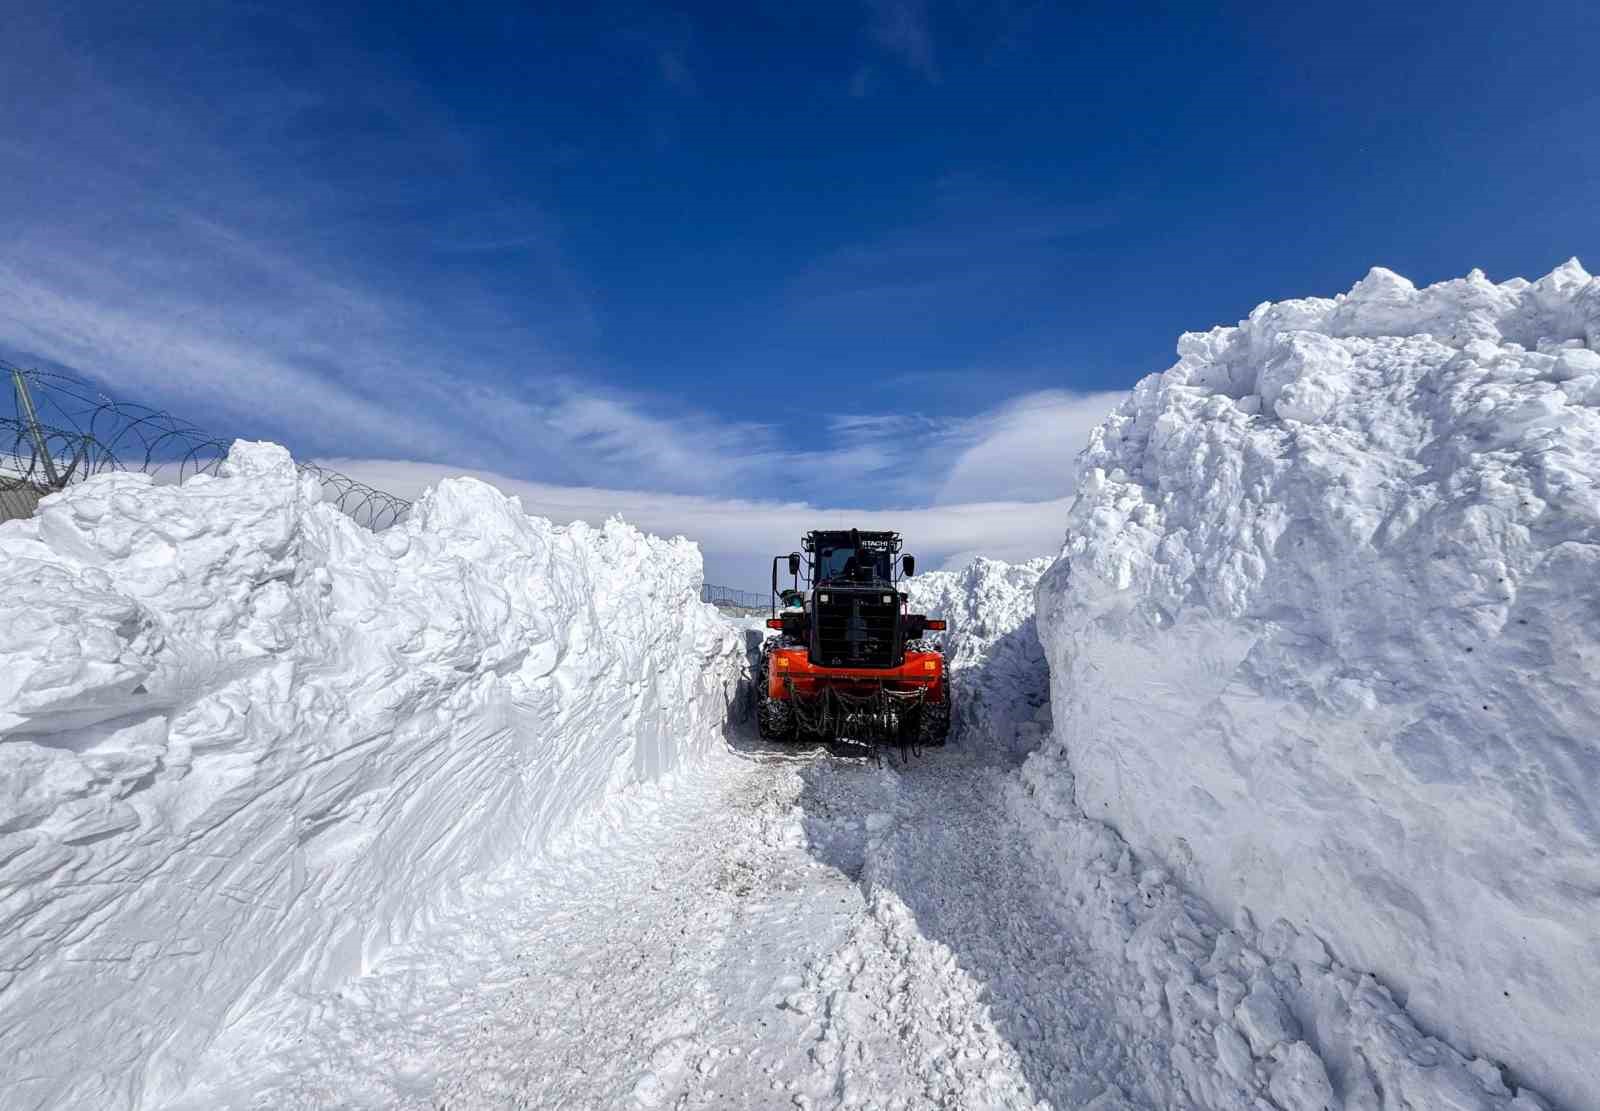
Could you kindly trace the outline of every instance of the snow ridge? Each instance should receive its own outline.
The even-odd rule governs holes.
[[[273,991],[321,991],[370,966],[384,947],[416,932],[471,886],[492,888],[496,870],[546,845],[576,818],[632,785],[653,780],[717,744],[746,666],[740,636],[698,600],[701,558],[692,543],[653,539],[619,522],[558,528],[476,480],[447,480],[425,496],[406,523],[374,536],[323,503],[281,447],[238,442],[219,475],[159,487],[140,474],[104,474],[44,500],[35,519],[0,526],[0,792],[0,1037],[18,1068],[0,1087],[5,1107],[156,1105],[173,1095],[215,1031]]]
[[[1324,967],[1369,969],[1399,992],[1409,1014],[1466,1054],[1402,1046],[1438,1085],[1422,1099],[1366,1052],[1328,1067],[1345,1106],[1502,1107],[1517,1082],[1531,1082],[1579,1111],[1600,1109],[1600,747],[1593,726],[1600,715],[1600,346],[1600,285],[1573,260],[1537,282],[1490,283],[1480,272],[1423,289],[1378,268],[1342,297],[1263,304],[1238,326],[1182,336],[1173,368],[1147,378],[1090,439],[1062,557],[1040,582],[1038,625],[1050,664],[1056,739],[1026,769],[1035,791],[1070,798],[1231,918],[1275,923],[1260,933],[1332,953]],[[1324,994],[1338,1023],[1358,1023],[1375,990],[1335,972],[1310,978],[1297,957],[1297,983]],[[1278,977],[1276,944],[1259,941],[1264,975]],[[1218,1061],[1240,1060],[1236,1039],[1218,1034]],[[1491,1065],[1463,1063],[1475,1054],[1509,1063],[1509,1087]],[[1254,994],[1253,981],[1230,1010],[1240,1028]],[[1362,1028],[1387,1038],[1383,1019]]]

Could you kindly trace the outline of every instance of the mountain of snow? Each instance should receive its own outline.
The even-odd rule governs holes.
[[[471,887],[494,886],[496,870],[545,846],[580,814],[719,745],[747,666],[741,635],[699,602],[701,559],[692,543],[653,539],[623,524],[554,526],[474,479],[446,480],[420,500],[405,525],[373,535],[323,503],[281,447],[237,442],[219,476],[160,486],[137,474],[103,474],[46,499],[34,519],[0,525],[0,888],[0,1037],[9,1065],[0,1093],[4,1107],[158,1105],[178,1089],[207,1041],[255,1000],[279,990],[323,990],[366,968],[386,946],[417,932]]]
[[[1576,1111],[1600,1110],[1600,447],[1600,284],[1573,261],[1538,281],[1489,282],[1480,272],[1419,290],[1394,273],[1375,269],[1346,295],[1261,305],[1240,325],[1182,337],[1174,367],[1147,378],[1090,439],[1061,558],[1039,583],[1038,629],[1050,664],[1055,735],[1023,771],[1037,795],[1069,794],[1073,811],[1109,824],[1140,854],[1241,925],[1271,923],[1256,964],[1229,969],[1214,1050],[1223,1068],[1245,1047],[1289,1054],[1292,1027],[1313,1051],[1350,1038],[1375,997],[1357,982],[1306,970],[1352,968],[1375,972],[1417,1022],[1478,1062],[1409,1039],[1394,1056],[1324,1052],[1328,1072],[1346,1107],[1400,1106],[1380,1062],[1405,1059],[1434,1076],[1425,1106],[1490,1107],[1528,1083]],[[1367,1034],[1394,1041],[1396,1024],[1367,1020]]]

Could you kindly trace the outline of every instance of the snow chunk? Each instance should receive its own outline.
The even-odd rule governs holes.
[[[1306,1042],[1296,1041],[1286,1047],[1279,1055],[1279,1063],[1273,1071],[1268,1091],[1275,1102],[1286,1111],[1335,1111],[1336,1105],[1334,1091],[1322,1061]]]
[[[1258,388],[1264,406],[1271,409],[1280,419],[1314,423],[1327,419],[1347,391],[1345,387],[1352,360],[1348,351],[1334,340],[1315,332],[1284,333],[1274,345],[1261,372]]]
[[[1282,1043],[1299,1037],[1299,1025],[1276,990],[1263,978],[1258,978],[1245,998],[1236,1008],[1233,1017],[1238,1027],[1248,1039],[1252,1050],[1258,1056],[1265,1055]]]

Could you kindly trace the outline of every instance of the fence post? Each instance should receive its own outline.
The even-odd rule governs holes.
[[[61,481],[37,416],[22,370],[14,365],[11,371],[18,407],[27,425],[39,459],[44,468],[48,483],[52,489],[60,489]]]

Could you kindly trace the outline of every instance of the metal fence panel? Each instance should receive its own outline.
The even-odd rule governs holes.
[[[701,595],[702,601],[713,604],[755,609],[768,607],[770,603],[770,594],[765,592],[754,592],[710,584],[703,584]]]

